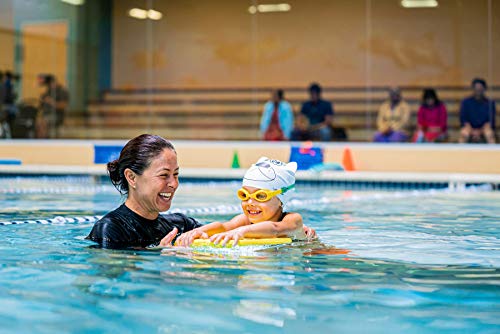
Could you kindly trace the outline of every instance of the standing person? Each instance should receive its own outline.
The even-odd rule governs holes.
[[[462,143],[475,142],[479,142],[484,140],[488,143],[495,144],[495,126],[496,106],[495,101],[490,99],[485,96],[485,92],[487,89],[487,84],[485,80],[480,78],[475,78],[471,84],[473,92],[473,95],[463,100],[460,109],[460,120],[461,126],[459,142]]]
[[[40,98],[40,105],[42,113],[38,128],[39,137],[43,137],[58,138],[60,126],[63,124],[65,115],[66,114],[69,102],[69,95],[67,90],[62,85],[58,83],[56,77],[50,74],[48,75],[43,75],[39,76],[39,83],[47,88]]]
[[[418,111],[417,118],[417,130],[414,137],[414,142],[441,142],[447,139],[447,110],[443,102],[439,100],[436,92],[433,88],[428,88],[423,91],[422,103]]]
[[[260,130],[263,136],[263,139],[267,141],[277,141],[290,140],[290,138],[294,122],[294,118],[292,108],[288,102],[284,100],[284,92],[282,89],[273,90],[271,100],[265,104],[260,124]]]
[[[404,142],[408,140],[408,134],[405,132],[409,124],[410,116],[410,106],[403,100],[400,88],[394,87],[389,90],[389,100],[382,104],[379,110],[377,118],[377,127],[378,131],[375,135],[373,141],[385,143],[390,142]]]
[[[121,151],[119,158],[107,164],[108,173],[112,183],[120,193],[126,196],[125,202],[116,209],[108,213],[96,222],[87,238],[97,243],[104,248],[144,248],[150,246],[169,246],[178,233],[183,233],[203,226],[193,218],[178,213],[170,214],[159,214],[170,209],[174,196],[179,185],[178,175],[179,171],[176,152],[172,144],[160,136],[144,134],[130,140]],[[304,226],[304,233],[310,237],[316,236],[314,230]]]
[[[4,98],[3,103],[10,106],[10,105],[14,105],[17,97],[17,95],[14,89],[14,80],[19,80],[19,75],[15,75],[11,72],[6,70],[5,75],[5,79],[3,84],[5,89],[5,94]]]
[[[14,74],[9,71],[5,71],[5,79],[3,83],[4,93],[4,97],[2,101],[4,109],[6,113],[7,119],[7,123],[9,127],[9,132],[11,132],[14,126],[14,122],[17,116],[18,110],[15,104],[17,97],[14,87],[14,80],[19,80],[19,76]]]
[[[4,111],[3,101],[4,101],[6,92],[5,94],[4,76],[3,72],[0,71],[0,138],[9,138],[10,136],[10,129],[8,128],[7,115],[6,111]]]
[[[309,133],[313,140],[330,141],[332,138],[332,129],[331,129],[334,113],[332,105],[330,102],[321,99],[321,95],[322,89],[320,85],[316,83],[312,83],[309,88],[310,100],[303,104],[300,113],[307,117],[309,124]]]

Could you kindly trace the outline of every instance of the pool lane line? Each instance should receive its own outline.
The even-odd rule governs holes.
[[[354,195],[346,197],[332,198],[323,197],[318,199],[305,200],[291,199],[289,206],[292,208],[307,205],[337,203],[341,202],[374,200],[387,199],[403,199],[405,198],[430,196],[446,194],[459,193],[490,192],[493,188],[489,185],[483,185],[479,186],[472,186],[461,189],[442,189],[416,190],[403,192],[377,193],[364,196]],[[8,221],[0,222],[0,226],[5,225],[40,224],[45,225],[49,224],[54,225],[62,225],[70,223],[94,223],[103,217],[97,215],[95,216],[83,216],[69,217],[57,216],[53,218],[47,219]],[[181,213],[186,215],[207,214],[216,214],[220,215],[227,214],[236,214],[241,212],[241,207],[238,205],[221,205],[215,206],[198,208],[174,209],[162,214],[175,213]]]

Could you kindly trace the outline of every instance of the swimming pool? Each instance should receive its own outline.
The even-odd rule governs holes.
[[[15,220],[40,221],[32,224],[0,225],[0,310],[0,324],[5,332],[202,333],[222,333],[238,331],[245,333],[361,332],[366,333],[450,333],[465,332],[496,333],[500,325],[500,192],[477,186],[465,191],[431,190],[347,190],[332,186],[299,185],[293,210],[302,212],[306,223],[317,230],[321,241],[246,252],[207,253],[175,248],[162,253],[155,251],[113,251],[94,248],[83,238],[91,229],[93,222],[69,223],[62,219],[55,223],[44,223],[43,218],[64,217],[99,216],[118,206],[122,200],[113,187],[92,177],[0,178],[1,223]],[[174,201],[174,208],[191,214],[202,222],[231,217],[237,209],[238,202],[234,193],[239,183],[195,183],[183,182]]]

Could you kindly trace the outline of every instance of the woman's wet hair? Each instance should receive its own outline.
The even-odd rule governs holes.
[[[125,169],[129,169],[138,175],[142,175],[145,169],[149,167],[153,159],[159,155],[166,149],[169,149],[175,152],[174,146],[168,141],[160,136],[147,134],[143,134],[130,140],[121,150],[119,158],[108,163],[107,166],[108,173],[112,183],[122,195],[128,194],[129,190],[129,186],[124,174]]]

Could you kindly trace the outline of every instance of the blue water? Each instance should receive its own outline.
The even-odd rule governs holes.
[[[500,322],[500,192],[477,191],[347,191],[325,187],[298,187],[293,209],[302,213],[306,223],[317,230],[321,241],[258,250],[215,253],[178,249],[163,251],[115,251],[92,248],[83,238],[91,229],[92,223],[0,226],[0,332],[52,333],[57,332],[88,333],[235,333],[491,333],[499,333]],[[0,178],[0,221],[104,214],[121,203],[121,198],[111,186],[83,177],[79,178]],[[220,213],[192,215],[204,222],[229,218],[238,202],[234,194],[238,184],[197,184],[183,183],[175,199],[174,207],[179,210],[221,206]]]

